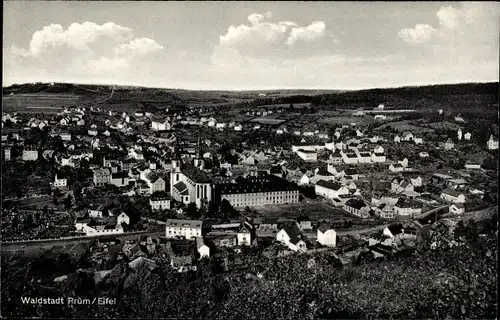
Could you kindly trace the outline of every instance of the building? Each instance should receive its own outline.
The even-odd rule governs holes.
[[[4,146],[6,147],[3,147],[4,153],[4,161],[10,161],[11,159],[11,149],[12,148]]]
[[[447,138],[449,139],[445,142],[444,147],[445,150],[450,150],[454,149],[454,142],[450,139],[452,138]]]
[[[59,134],[59,135],[61,139],[61,140],[66,141],[71,141],[71,134],[66,132],[63,132]]]
[[[197,251],[199,255],[200,259],[207,258],[211,257],[210,256],[210,250],[209,246],[206,245],[204,240],[203,237],[197,237],[196,239]]]
[[[317,241],[322,245],[330,247],[335,247],[336,245],[336,231],[332,228],[325,224],[321,224],[317,230]]]
[[[413,218],[416,215],[420,215],[422,212],[422,204],[419,202],[410,199],[406,199],[400,198],[396,204],[394,206],[394,211],[397,216],[404,217],[409,217]]]
[[[171,130],[171,125],[169,121],[168,120],[160,121],[156,121],[156,120],[151,122],[151,129],[155,131],[167,131]]]
[[[121,226],[123,223],[127,225],[130,225],[130,220],[128,216],[123,211],[117,218],[117,224]]]
[[[316,194],[328,199],[334,199],[338,198],[342,195],[347,195],[349,194],[349,190],[345,187],[341,186],[340,183],[321,180],[316,183],[315,188],[315,192]]]
[[[456,203],[465,203],[465,196],[457,191],[457,190],[450,188],[445,188],[447,189],[443,190],[440,196],[440,198],[446,201]]]
[[[67,185],[67,180],[65,176],[61,173],[57,174],[57,172],[54,179],[53,186],[56,188],[65,188]]]
[[[100,169],[95,169],[93,172],[93,180],[94,186],[102,186],[110,183],[111,179],[111,174],[108,168],[104,168]]]
[[[150,200],[150,205],[152,210],[161,210],[170,209],[171,207],[171,202],[170,195],[165,192],[156,192],[151,195]]]
[[[295,224],[291,224],[286,226],[282,229],[276,234],[276,240],[289,248],[290,250],[303,252],[307,250],[307,246],[304,240],[305,239],[301,232],[300,228]]]
[[[317,153],[316,151],[301,149],[300,149],[296,151],[296,153],[299,157],[305,161],[313,162],[317,161]]]
[[[202,227],[203,221],[193,220],[168,219],[166,225],[166,238],[176,238],[181,237],[189,240],[197,238],[202,236]]]
[[[298,203],[299,199],[299,193],[298,186],[294,183],[288,181],[274,175],[270,175],[264,172],[247,177],[239,177],[227,183],[219,183],[214,186],[214,195],[213,199],[216,204],[220,203],[224,199],[228,200],[235,208],[249,206],[273,204]]]
[[[211,201],[212,197],[212,192],[211,181],[203,171],[189,163],[183,164],[180,160],[174,159],[172,162],[172,169],[170,181],[171,185],[171,194],[174,200],[186,203],[194,202],[199,209],[204,201]]]
[[[240,246],[251,246],[255,244],[256,244],[256,234],[255,229],[251,223],[250,225],[250,223],[246,221],[241,224],[237,233],[237,244]]]
[[[496,139],[492,136],[494,135],[490,135],[490,137],[488,141],[487,142],[487,148],[490,150],[497,150],[498,148],[498,140],[494,140]]]
[[[404,167],[403,166],[401,163],[394,163],[389,166],[389,170],[392,172],[400,172],[404,171]]]
[[[461,214],[465,213],[465,205],[462,203],[453,203],[453,204],[449,206],[449,212],[455,214]]]
[[[478,163],[471,162],[467,162],[465,165],[465,169],[472,170],[477,169],[481,169],[481,165]]]
[[[125,172],[121,172],[112,173],[111,175],[110,184],[112,184],[118,187],[121,187],[129,185],[130,179],[127,172]]]
[[[89,207],[88,212],[89,216],[92,218],[103,218],[106,210],[106,206],[103,204],[97,204]]]
[[[35,147],[31,146],[28,146],[23,149],[22,158],[23,161],[34,161],[38,160],[38,151]]]
[[[429,153],[427,152],[420,152],[419,155],[420,158],[425,158],[429,157]]]
[[[354,198],[352,199],[347,200],[343,207],[344,210],[350,213],[363,218],[368,218],[370,209],[365,203],[363,200]]]

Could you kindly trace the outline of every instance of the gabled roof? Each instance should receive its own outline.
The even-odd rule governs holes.
[[[199,220],[191,220],[173,219],[168,219],[166,225],[168,227],[179,227],[198,228],[202,228],[202,224],[203,222]]]
[[[183,182],[181,181],[179,182],[173,186],[181,195],[189,195],[189,190],[187,188],[186,184]]]
[[[447,194],[452,196],[457,197],[462,194],[458,192],[457,191],[451,188],[447,188],[443,190],[442,193]]]
[[[320,180],[315,184],[321,186],[328,189],[338,191],[338,190],[343,187],[340,184],[336,182],[332,182],[323,180]]]
[[[367,206],[366,205],[363,200],[352,198],[354,199],[349,199],[345,204],[346,206],[350,206],[351,207],[359,210],[360,209],[363,207]]]
[[[292,239],[297,238],[301,236],[301,231],[299,227],[295,224],[288,224],[281,230],[284,230],[288,236]]]
[[[322,232],[323,233],[324,233],[329,230],[335,230],[328,225],[329,224],[323,223],[318,227],[318,230]]]

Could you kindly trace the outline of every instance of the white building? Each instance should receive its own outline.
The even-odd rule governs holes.
[[[336,199],[340,197],[342,195],[346,195],[350,194],[348,188],[342,186],[338,183],[321,180],[316,183],[315,188],[315,193],[327,199]]]
[[[336,245],[336,232],[334,229],[330,228],[325,224],[323,224],[318,228],[317,233],[317,242],[318,242],[322,245],[330,247],[335,247]]]
[[[446,188],[448,189],[443,190],[440,196],[443,200],[450,202],[457,203],[465,203],[465,196],[454,189],[450,188]]]
[[[315,151],[306,150],[302,149],[300,149],[296,151],[296,154],[302,159],[309,162],[313,162],[317,161],[317,152]]]
[[[492,136],[494,135],[490,135],[490,137],[488,141],[487,142],[487,148],[490,150],[497,150],[498,148],[498,140],[494,140],[496,139]]]
[[[163,121],[152,121],[151,124],[151,129],[155,131],[166,131],[171,130],[171,125],[169,121],[167,120]]]
[[[124,223],[128,225],[130,225],[130,220],[128,216],[123,211],[117,218],[117,225],[122,225],[122,223]]]
[[[197,250],[200,256],[200,259],[205,258],[205,257],[208,258],[210,257],[210,249],[205,243],[203,237],[202,238],[201,236],[196,238],[197,248]]]
[[[36,161],[38,158],[38,150],[34,149],[36,148],[31,148],[29,147],[23,150],[22,159],[24,161]]]
[[[465,213],[465,207],[463,203],[455,203],[449,206],[449,212],[455,214],[460,214]]]
[[[276,235],[276,240],[286,246],[291,250],[296,252],[298,251],[303,252],[307,250],[307,247],[300,230],[296,223],[291,225],[287,226],[279,231]]]
[[[170,209],[171,207],[171,202],[170,197],[168,194],[159,192],[161,193],[156,193],[151,195],[150,200],[150,205],[152,210],[161,210]]]
[[[182,237],[189,240],[197,238],[202,236],[202,227],[203,221],[192,220],[168,219],[166,225],[166,237],[171,238]]]
[[[63,177],[59,177],[59,179],[57,174],[56,173],[54,180],[53,186],[57,188],[67,187],[67,179]]]

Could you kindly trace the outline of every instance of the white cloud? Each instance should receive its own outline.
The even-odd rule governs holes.
[[[125,44],[120,44],[116,50],[116,54],[122,56],[140,55],[143,56],[152,53],[160,51],[164,49],[164,47],[158,44],[155,40],[148,38],[136,38]]]
[[[427,41],[431,39],[431,37],[435,34],[436,30],[431,26],[427,24],[418,24],[413,28],[407,28],[403,29],[399,32],[399,36],[406,42],[410,44],[419,44]]]
[[[11,59],[8,66],[16,65],[22,67],[34,68],[57,75],[67,76],[68,74],[83,75],[88,73],[111,72],[118,72],[130,70],[130,67],[136,63],[142,63],[136,57],[144,57],[158,52],[165,49],[154,40],[149,38],[135,38],[132,29],[109,22],[101,25],[89,21],[82,23],[72,23],[66,30],[59,24],[48,25],[33,33],[28,49],[11,46]]]
[[[292,21],[279,21],[271,22],[266,20],[272,18],[272,13],[268,12],[265,14],[254,13],[248,16],[249,25],[243,24],[236,26],[231,25],[225,34],[220,36],[219,43],[220,45],[233,48],[241,52],[252,54],[255,49],[262,49],[269,48],[282,50],[288,47],[294,46],[297,42],[311,42],[322,38],[325,34],[326,24],[322,21],[316,21],[307,26],[301,26],[297,23]]]
[[[320,21],[312,22],[308,27],[298,27],[292,28],[290,35],[285,43],[288,45],[294,45],[297,41],[301,41],[310,42],[322,37],[324,34],[326,26],[324,22]]]

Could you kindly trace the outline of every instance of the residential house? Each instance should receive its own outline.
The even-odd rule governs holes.
[[[237,233],[237,242],[239,246],[251,246],[256,244],[256,234],[255,229],[252,224],[246,221],[241,224]]]
[[[202,227],[203,221],[193,220],[168,219],[166,225],[166,238],[173,238],[182,237],[189,240],[197,238],[202,236]]]
[[[322,245],[330,247],[335,247],[336,245],[336,231],[332,228],[330,228],[327,224],[323,223],[324,224],[321,224],[317,230],[317,241]]]
[[[396,204],[394,206],[394,211],[397,216],[404,217],[409,217],[413,218],[416,215],[420,215],[422,212],[422,205],[420,202],[410,199],[408,199],[400,198]]]
[[[450,188],[445,188],[447,189],[443,190],[440,196],[441,198],[442,199],[449,202],[458,203],[465,203],[465,196],[461,193],[454,189]]]
[[[108,168],[103,168],[101,169],[95,169],[93,172],[93,180],[94,186],[102,186],[107,184],[110,183],[111,178],[111,174]]]
[[[345,187],[343,187],[340,183],[327,181],[323,180],[321,180],[316,183],[315,188],[315,193],[327,199],[333,199],[338,198],[342,195],[346,195],[349,194],[349,190]]]
[[[392,172],[403,172],[404,170],[404,168],[402,164],[398,163],[394,163],[389,166],[389,170]]]
[[[152,210],[161,210],[170,209],[171,207],[171,202],[170,195],[165,192],[156,192],[152,194],[151,193],[150,201],[150,205]]]
[[[492,134],[487,142],[487,146],[488,150],[497,150],[498,148],[498,140],[496,140]]]
[[[479,163],[473,162],[466,162],[465,167],[465,169],[470,170],[481,169],[481,165]]]
[[[58,175],[56,172],[54,180],[53,185],[55,188],[65,188],[67,185],[67,178],[60,172]]]
[[[414,185],[409,181],[405,179],[403,179],[395,178],[391,183],[391,191],[395,193],[413,192],[414,190]]]
[[[401,140],[404,141],[412,141],[414,140],[414,136],[412,132],[408,131],[404,131],[402,135],[402,136]]]
[[[210,257],[210,250],[209,246],[206,245],[204,240],[202,236],[196,238],[197,251],[200,257],[200,259],[205,258],[205,257],[208,258]]]
[[[395,136],[394,138],[394,142],[396,143],[400,143],[401,142],[401,138],[399,136]]]
[[[449,212],[453,214],[461,214],[465,213],[465,205],[462,203],[454,203],[449,206]]]
[[[454,142],[450,139],[452,138],[447,138],[449,139],[445,142],[444,147],[445,150],[450,150],[454,149]]]
[[[419,153],[419,157],[421,158],[425,158],[429,157],[429,153],[427,152],[422,151],[422,152]]]
[[[151,129],[155,131],[167,131],[171,130],[171,125],[169,120],[165,120],[161,121],[157,120],[155,120],[151,122]]]
[[[26,146],[23,150],[22,156],[22,160],[25,161],[34,161],[38,160],[38,150],[33,146]]]
[[[315,151],[308,150],[302,149],[300,149],[296,151],[296,153],[299,157],[305,161],[312,162],[316,162],[317,160],[317,152]]]
[[[350,213],[363,218],[368,218],[370,209],[365,203],[364,201],[360,199],[353,198],[346,201],[346,202],[343,207],[344,210]]]
[[[470,140],[471,138],[471,133],[467,132],[466,134],[465,132],[464,139],[466,140]]]
[[[127,214],[126,215],[123,211],[121,214],[117,216],[117,224],[120,225],[124,224],[129,225],[130,225],[130,219]]]
[[[125,172],[121,171],[123,172],[112,173],[111,175],[110,184],[112,184],[118,187],[121,187],[129,185],[129,183],[131,180],[127,172]]]
[[[298,224],[290,224],[281,229],[276,235],[276,240],[281,243],[287,246],[291,250],[297,252],[303,252],[307,250],[307,246],[304,240],[304,236],[302,235],[301,231],[297,225]]]
[[[97,204],[90,206],[88,210],[89,217],[94,218],[103,218],[105,213],[106,213],[106,208],[105,204]]]

